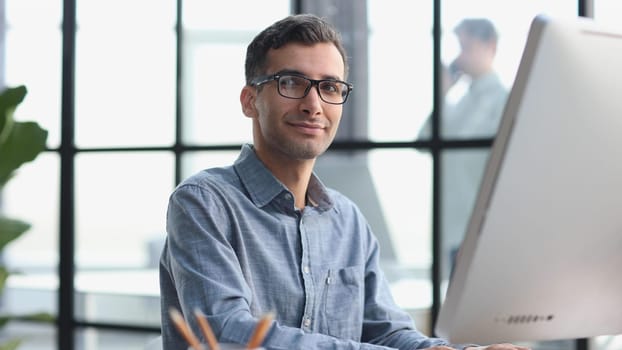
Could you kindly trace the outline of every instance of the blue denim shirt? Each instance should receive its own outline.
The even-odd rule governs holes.
[[[178,186],[171,195],[167,215],[167,239],[161,258],[160,273],[163,345],[165,350],[186,349],[188,345],[171,322],[168,313],[170,306],[181,310],[187,321],[199,336],[199,329],[192,312],[196,307],[203,312],[221,342],[247,343],[259,318],[267,312],[274,312],[275,319],[263,345],[269,349],[379,349],[385,347],[407,349],[423,348],[447,343],[439,339],[428,338],[415,329],[412,319],[394,303],[387,283],[379,266],[379,246],[362,214],[352,202],[336,191],[327,188],[313,175],[308,190],[308,205],[302,210],[295,209],[292,193],[268,171],[254,153],[252,146],[245,144],[238,159],[232,166],[205,170],[189,178]]]

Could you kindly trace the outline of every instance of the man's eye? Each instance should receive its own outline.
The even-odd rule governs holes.
[[[336,84],[326,84],[324,88],[324,90],[326,90],[332,92],[338,92],[339,90]]]
[[[298,79],[294,77],[282,77],[280,80],[280,85],[283,87],[296,87],[302,85],[301,82],[304,79]]]
[[[340,84],[335,82],[322,82],[320,86],[321,90],[328,93],[335,94],[342,92],[341,91]]]

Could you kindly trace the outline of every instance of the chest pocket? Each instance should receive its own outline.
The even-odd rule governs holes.
[[[341,269],[332,269],[328,270],[325,281],[323,297],[324,313],[324,318],[326,321],[326,328],[329,334],[339,338],[360,341],[362,331],[362,327],[364,303],[364,270],[362,266],[353,266]]]

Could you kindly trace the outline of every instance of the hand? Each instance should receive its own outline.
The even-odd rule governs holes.
[[[505,343],[503,344],[497,344],[486,346],[472,347],[468,347],[463,350],[530,350],[530,348],[521,346],[517,346],[512,344]]]

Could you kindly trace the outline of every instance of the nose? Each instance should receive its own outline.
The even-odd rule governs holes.
[[[319,94],[319,88],[317,84],[315,84],[310,87],[309,93],[305,97],[301,99],[301,110],[306,113],[312,115],[316,114],[321,111],[321,107],[322,101]]]

